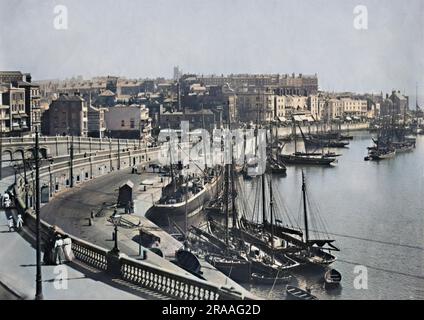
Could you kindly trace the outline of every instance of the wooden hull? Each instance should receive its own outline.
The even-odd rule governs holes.
[[[342,277],[340,273],[336,270],[334,269],[330,269],[324,274],[324,278],[325,288],[327,289],[331,289],[339,287],[341,282]]]
[[[292,278],[290,275],[277,277],[266,276],[256,273],[252,273],[251,278],[251,282],[258,285],[275,285],[288,283],[291,279]]]
[[[204,259],[217,269],[233,280],[237,282],[243,283],[247,283],[250,281],[251,273],[251,264],[249,261],[245,261],[240,259],[228,259],[224,257],[217,255],[209,255]]]
[[[306,291],[297,287],[292,286],[288,285],[286,288],[287,299],[290,300],[318,300],[318,298]]]
[[[282,154],[284,155],[280,155],[282,161],[287,164],[309,165],[319,165],[328,166],[336,160],[335,158],[321,157],[311,156],[291,155],[286,155]]]
[[[218,191],[222,176],[216,177],[205,185],[203,190],[189,199],[188,198],[187,204],[183,202],[175,204],[154,204],[146,213],[147,218],[159,226],[164,227],[168,227],[172,225],[172,222],[176,222],[184,220],[187,212],[187,218],[189,219],[194,217],[202,211],[206,203],[218,195]]]
[[[393,152],[378,153],[380,152],[372,153],[368,156],[373,160],[380,160],[389,159],[393,158],[396,154],[396,151],[391,151]]]
[[[349,142],[345,142],[336,140],[329,141],[314,139],[305,139],[305,145],[308,147],[320,147],[339,148],[344,148],[348,146],[349,144]]]

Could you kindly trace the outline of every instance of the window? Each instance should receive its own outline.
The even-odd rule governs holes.
[[[130,126],[131,128],[135,128],[135,122],[133,118],[131,118],[130,121]]]
[[[125,127],[125,120],[121,120],[121,127]]]

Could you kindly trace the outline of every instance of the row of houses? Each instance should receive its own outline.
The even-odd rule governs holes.
[[[138,139],[150,133],[151,127],[151,120],[149,117],[149,110],[144,105],[136,104],[125,105],[123,104],[118,104],[111,107],[96,107],[91,104],[91,100],[86,101],[78,92],[71,95],[65,93],[61,93],[58,98],[52,101],[48,109],[44,111],[42,118],[42,133],[45,135],[53,135],[95,137],[105,137],[134,139]]]
[[[360,117],[375,117],[375,108],[371,107],[369,101],[365,99],[332,97],[325,95],[310,95],[306,96],[298,95],[278,95],[271,91],[264,91],[262,92],[242,92],[237,94],[237,111],[239,115],[240,121],[247,122],[255,121],[266,122],[277,120],[284,121],[290,118],[294,114],[302,113],[311,115],[318,120],[324,119],[329,120],[337,119],[349,116]]]
[[[23,73],[19,71],[0,71],[0,132],[2,135],[15,136],[34,132],[36,127],[39,127],[41,122],[40,95],[40,90],[38,85],[32,83],[32,76],[28,73]]]

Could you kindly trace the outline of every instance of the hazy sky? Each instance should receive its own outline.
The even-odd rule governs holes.
[[[0,0],[0,70],[20,70],[32,73],[35,79],[62,78],[80,75],[87,77],[112,74],[133,77],[171,77],[173,65],[178,65],[186,72],[209,74],[248,73],[318,73],[321,88],[325,90],[349,90],[359,92],[389,90],[397,88],[409,94],[415,94],[415,84],[419,82],[419,92],[424,91],[424,0],[299,0],[295,1],[277,0],[105,0]],[[53,9],[58,3],[68,7],[68,30],[56,30],[52,24],[55,16]],[[368,30],[357,30],[353,27],[354,9],[358,5],[365,5],[368,10]]]

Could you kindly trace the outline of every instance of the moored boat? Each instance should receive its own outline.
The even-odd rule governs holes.
[[[326,271],[324,275],[324,278],[325,288],[329,289],[337,287],[340,285],[342,277],[341,273],[334,269],[329,269],[331,270]]]
[[[292,300],[318,300],[318,298],[307,291],[294,286],[288,285],[287,285],[286,289],[287,299]]]
[[[289,164],[314,165],[323,165],[328,166],[336,161],[336,159],[337,158],[324,155],[312,155],[296,153],[292,153],[294,154],[283,154],[279,155],[280,158],[284,163]]]
[[[276,275],[275,277],[258,273],[252,273],[251,276],[251,282],[255,284],[262,285],[275,285],[287,283],[292,279],[292,275],[284,275],[280,276]]]
[[[251,263],[247,259],[243,259],[238,257],[226,257],[222,255],[214,254],[209,254],[205,256],[205,260],[217,269],[232,279],[237,282],[246,283],[250,282],[251,274]]]
[[[167,194],[164,194],[158,202],[154,203],[152,207],[146,212],[146,217],[156,224],[162,227],[169,227],[171,222],[181,221],[186,218],[191,218],[201,212],[207,202],[217,196],[220,184],[222,178],[220,173],[216,173],[218,174],[210,176],[205,179],[193,179],[190,181],[184,183]],[[167,188],[172,186],[171,184],[164,188],[163,194]]]

